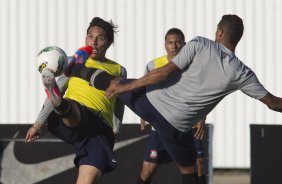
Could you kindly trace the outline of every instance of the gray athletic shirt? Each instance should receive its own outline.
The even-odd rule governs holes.
[[[166,80],[158,84],[148,86],[147,91],[147,97],[152,104],[170,124],[180,131],[185,132],[191,129],[194,124],[204,117],[227,95],[237,90],[240,90],[251,97],[258,99],[263,98],[268,92],[262,85],[257,78],[254,72],[236,57],[234,53],[219,43],[202,37],[196,37],[183,47],[177,56],[175,56],[172,60],[181,71],[174,74]]]

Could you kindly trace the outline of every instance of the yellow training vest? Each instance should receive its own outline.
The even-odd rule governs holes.
[[[165,66],[167,64],[168,64],[169,61],[168,60],[166,55],[155,59],[154,60],[155,69],[158,68]]]
[[[71,77],[68,84],[68,88],[65,94],[64,98],[72,99],[96,112],[98,112],[111,127],[113,127],[113,123],[112,121],[114,109],[115,98],[107,99],[105,96],[105,91],[101,90],[99,90],[89,85],[89,82],[77,77]],[[85,64],[86,67],[101,69],[105,71],[114,76],[120,76],[121,70],[121,65],[113,61],[109,60],[105,62],[101,62],[88,58]]]

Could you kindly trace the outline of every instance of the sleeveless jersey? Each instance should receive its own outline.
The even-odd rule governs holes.
[[[86,81],[77,77],[71,77],[68,84],[68,88],[65,94],[64,98],[72,99],[94,111],[95,112],[99,113],[100,116],[112,127],[113,127],[113,123],[112,118],[113,118],[114,106],[116,98],[107,99],[105,95],[105,91],[101,90],[99,90],[89,85],[90,84]],[[90,58],[86,60],[85,66],[87,67],[101,69],[107,72],[112,75],[117,77],[121,75],[121,65],[113,61],[109,60],[105,61],[107,62],[102,62],[94,60]]]

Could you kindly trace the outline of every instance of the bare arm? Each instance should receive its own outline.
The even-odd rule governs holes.
[[[275,96],[270,93],[269,92],[266,96],[259,100],[262,102],[266,105],[267,105],[269,109],[274,110],[272,111],[282,112],[282,98],[278,97]]]
[[[110,98],[119,94],[129,91],[139,88],[144,87],[149,85],[158,83],[164,80],[170,76],[171,74],[179,69],[173,62],[169,62],[168,64],[163,67],[156,69],[148,73],[142,77],[133,81],[129,83],[124,84],[120,84],[118,80],[113,80],[110,85],[108,89],[106,91],[106,97],[109,98]]]

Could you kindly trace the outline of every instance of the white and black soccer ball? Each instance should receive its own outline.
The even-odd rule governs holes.
[[[46,68],[54,72],[54,75],[57,76],[61,75],[65,70],[67,67],[68,63],[68,59],[66,54],[63,49],[60,48],[56,46],[50,46],[43,49],[38,53],[37,58],[37,68],[40,73],[41,73],[44,68]]]

